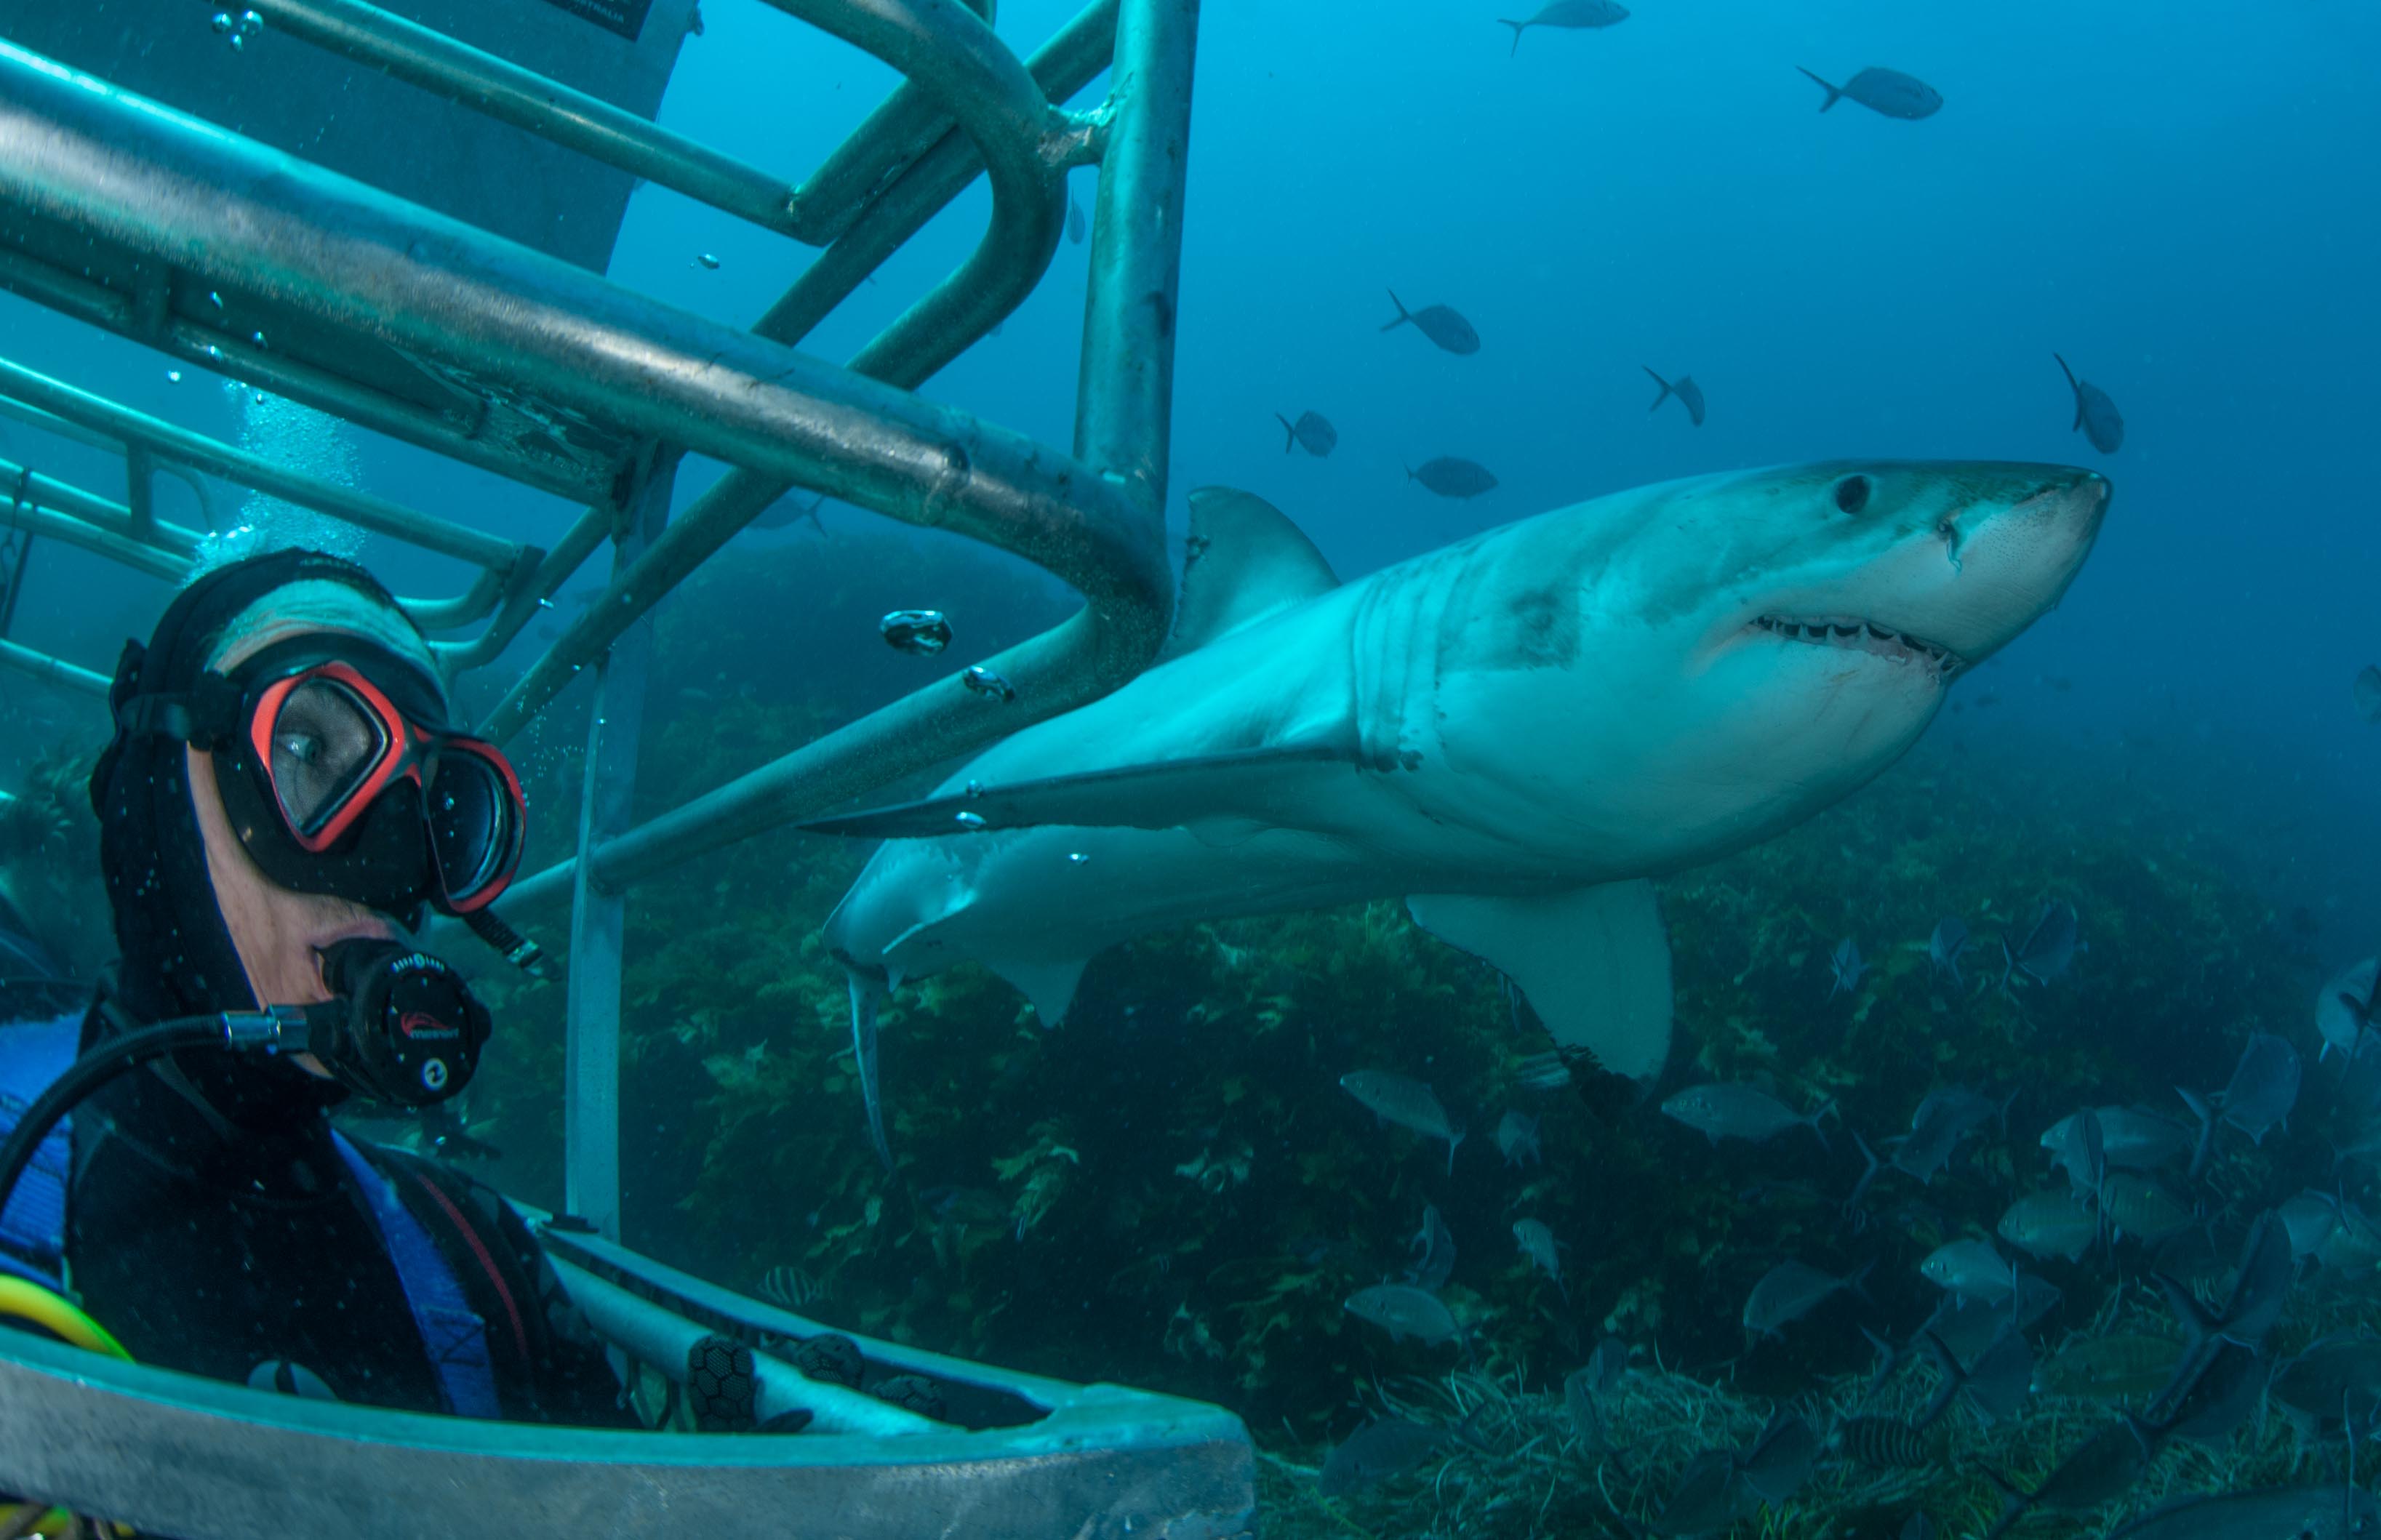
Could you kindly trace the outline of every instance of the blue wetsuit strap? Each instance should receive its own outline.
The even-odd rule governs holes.
[[[67,1186],[71,1161],[70,1118],[60,1120],[41,1143],[0,1215],[0,1267],[55,1289],[62,1284]],[[0,1137],[12,1129],[37,1098],[66,1071],[76,1058],[83,1016],[79,1011],[50,1021],[18,1022],[0,1028]]]
[[[428,1232],[399,1199],[391,1181],[371,1164],[351,1141],[335,1131],[332,1137],[367,1203],[401,1283],[450,1412],[458,1416],[492,1419],[501,1416],[482,1318],[469,1308],[458,1278]]]

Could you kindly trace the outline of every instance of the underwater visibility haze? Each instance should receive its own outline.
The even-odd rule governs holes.
[[[2381,13],[2353,0],[2010,8],[1702,0],[1322,0],[1203,7],[1190,144],[1166,527],[1181,583],[1165,651],[1116,691],[812,820],[745,838],[627,889],[622,974],[621,1237],[661,1261],[838,1328],[1045,1375],[1151,1387],[1227,1407],[1258,1447],[1261,1533],[1276,1536],[2131,1534],[2155,1540],[2372,1534],[2381,1387],[2381,502],[2376,496]],[[986,660],[1077,610],[1066,586],[1010,556],[801,494],[765,514],[656,608],[631,817],[659,816],[940,678],[989,714],[1032,707]],[[6,357],[348,486],[550,547],[577,508],[154,354],[12,295],[0,299]],[[798,179],[896,83],[887,68],[756,0],[707,0],[660,106],[663,126]],[[0,671],[0,891],[79,981],[111,954],[85,776],[110,726],[98,700]],[[526,1203],[564,1204],[564,990],[493,970],[480,981],[497,1025],[445,1154]],[[1083,166],[1042,287],[920,393],[1049,445],[1070,443],[1100,172]],[[751,328],[810,252],[658,186],[638,186],[607,273],[666,305]],[[11,642],[101,669],[164,608],[168,584],[64,546],[41,551],[2,629]],[[590,677],[506,745],[528,794],[528,874],[578,849],[592,712]],[[992,204],[979,183],[800,344],[841,361],[969,256]],[[335,539],[400,593],[453,589],[457,565],[209,480],[221,551]],[[455,694],[477,722],[602,589],[595,566]],[[119,461],[12,417],[0,457],[104,483]],[[1060,0],[1002,0],[994,27],[1021,55],[1074,15]],[[199,10],[190,68],[241,68]],[[565,956],[571,928],[551,905],[513,922]],[[725,469],[690,456],[674,492],[682,512]]]

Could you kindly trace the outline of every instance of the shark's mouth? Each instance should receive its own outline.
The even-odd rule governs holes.
[[[1753,619],[1752,628],[1792,641],[1854,651],[1927,666],[1947,677],[1963,666],[1961,660],[1948,648],[1857,617],[1829,617],[1808,618],[1762,616]]]

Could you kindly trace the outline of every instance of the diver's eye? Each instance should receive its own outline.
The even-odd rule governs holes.
[[[1865,507],[1871,494],[1871,482],[1866,476],[1855,474],[1845,478],[1837,483],[1834,489],[1834,500],[1837,507],[1845,514],[1857,514]]]

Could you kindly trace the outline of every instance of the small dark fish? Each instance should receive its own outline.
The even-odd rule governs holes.
[[[826,533],[820,512],[828,497],[821,493],[806,503],[790,495],[779,500],[750,521],[746,528],[757,530],[774,531],[807,521],[824,537]]]
[[[1418,312],[1409,312],[1392,290],[1388,292],[1398,312],[1398,318],[1379,328],[1385,332],[1410,322],[1432,342],[1444,350],[1457,355],[1468,355],[1478,351],[1481,345],[1479,336],[1470,322],[1451,308],[1441,304],[1431,305]]]
[[[1277,413],[1276,418],[1286,429],[1285,455],[1294,446],[1302,446],[1315,458],[1326,458],[1337,446],[1338,434],[1333,425],[1318,413],[1310,410],[1302,412],[1294,422]]]
[[[1407,1270],[1406,1281],[1434,1293],[1445,1286],[1456,1259],[1455,1241],[1435,1205],[1426,1204],[1422,1228],[1409,1247],[1410,1254],[1418,1254],[1418,1259]]]
[[[2020,1516],[2037,1507],[2066,1512],[2082,1512],[2101,1507],[2130,1492],[2146,1469],[2154,1450],[2155,1435],[2130,1417],[2104,1428],[2070,1455],[2030,1494],[2020,1494],[1997,1478],[1994,1479],[2009,1499],[1999,1520],[1987,1534],[1986,1540],[1996,1540]]]
[[[1451,1173],[1455,1150],[1464,1141],[1466,1130],[1453,1123],[1430,1085],[1409,1078],[1382,1070],[1358,1070],[1341,1077],[1338,1084],[1359,1102],[1381,1118],[1434,1139],[1448,1141],[1448,1168]]]
[[[1716,1147],[1725,1138],[1739,1138],[1760,1143],[1793,1127],[1807,1127],[1824,1147],[1827,1145],[1818,1120],[1835,1106],[1829,1099],[1808,1116],[1797,1116],[1775,1098],[1754,1087],[1733,1082],[1710,1082],[1679,1092],[1662,1104],[1660,1109],[1665,1115],[1704,1133]]]
[[[2094,448],[2104,454],[2114,454],[2121,447],[2126,431],[2121,414],[2110,397],[2097,386],[2078,378],[2060,355],[2053,354],[2059,364],[2075,397],[2076,409],[2070,431],[2082,430]]]
[[[2295,1413],[2316,1424],[2317,1431],[2336,1425],[2344,1413],[2359,1426],[2369,1428],[2381,1406],[2381,1339],[2361,1336],[2338,1335],[2320,1339],[2277,1367],[2270,1385],[2272,1399]]]
[[[1381,1284],[1362,1289],[1344,1301],[1345,1311],[1388,1332],[1393,1341],[1410,1337],[1428,1346],[1456,1340],[1462,1333],[1450,1310],[1434,1295],[1410,1286]]]
[[[2012,956],[2013,968],[2037,984],[2047,984],[2064,974],[2071,965],[2076,952],[2085,947],[2078,940],[2079,918],[2072,905],[2063,900],[2046,900],[2032,930]]]
[[[2374,1021],[2376,1005],[2376,974],[2381,974],[2381,959],[2368,958],[2347,967],[2326,983],[2316,996],[2315,1024],[2324,1046],[2319,1054],[2319,1063],[2335,1050],[2352,1057],[2363,1029]]]
[[[1508,1166],[1543,1164],[1539,1131],[1541,1119],[1511,1108],[1503,1115],[1495,1131],[1495,1141]]]
[[[1996,1338],[1963,1370],[1941,1338],[1931,1332],[1923,1332],[1921,1339],[1935,1361],[1942,1379],[1933,1400],[1915,1421],[1922,1429],[1930,1426],[1962,1391],[1988,1422],[1997,1423],[2015,1414],[2032,1390],[2035,1369],[2032,1351],[2021,1329],[2005,1326]]]
[[[1679,399],[1691,417],[1691,424],[1697,428],[1704,424],[1706,413],[1704,398],[1700,387],[1691,377],[1683,375],[1674,382],[1667,380],[1649,366],[1641,366],[1662,388],[1648,411],[1655,411],[1673,396]]]
[[[2352,697],[2358,713],[2367,723],[2381,724],[2381,666],[2368,665],[2358,673],[2352,684]]]
[[[1418,481],[1429,491],[1443,497],[1468,500],[1495,489],[1498,483],[1494,474],[1476,462],[1455,457],[1440,457],[1426,461],[1419,469],[1408,468],[1407,473],[1410,481]]]
[[[1014,688],[999,673],[982,666],[974,666],[966,670],[961,678],[964,687],[972,693],[1005,703],[1013,703],[1017,697]]]
[[[1498,23],[1512,28],[1514,31],[1512,54],[1517,54],[1521,33],[1530,27],[1538,26],[1568,30],[1600,29],[1615,25],[1628,18],[1630,13],[1613,0],[1554,0],[1531,18],[1521,21],[1498,18]]]
[[[2257,1145],[2271,1128],[2285,1119],[2295,1106],[2302,1082],[2302,1063],[2295,1046],[2277,1035],[2262,1033],[2252,1034],[2225,1089],[2208,1099],[2184,1093],[2184,1098],[2206,1126],[2221,1120],[2249,1134]],[[2194,1160],[2193,1175],[2204,1159]]]
[[[1996,1231],[2004,1240],[2038,1259],[2057,1256],[2078,1261],[2098,1237],[2100,1220],[2070,1192],[2047,1191],[2019,1198],[2001,1216]]]
[[[2381,1501],[2367,1491],[2335,1484],[2190,1497],[2164,1506],[2112,1533],[2108,1540],[2345,1540],[2373,1532],[2381,1522]]]
[[[1737,1460],[1737,1469],[1747,1488],[1772,1505],[1782,1504],[1810,1480],[1822,1449],[1820,1437],[1806,1420],[1789,1412],[1775,1414],[1765,1428]]]
[[[1871,1468],[1914,1470],[1934,1465],[1942,1448],[1942,1440],[1897,1419],[1882,1417],[1851,1418],[1838,1424],[1831,1442],[1835,1449],[1848,1459]]]
[[[1727,1528],[1753,1507],[1756,1499],[1739,1471],[1732,1450],[1708,1450],[1690,1462],[1660,1512],[1647,1527],[1656,1534],[1675,1537],[1705,1534]]]
[[[1571,1418],[1575,1431],[1584,1448],[1600,1450],[1606,1444],[1603,1423],[1593,1385],[1594,1372],[1592,1366],[1576,1370],[1565,1377],[1563,1390],[1565,1407]]]
[[[1956,917],[1947,917],[1939,922],[1930,937],[1928,952],[1929,962],[1938,973],[1948,973],[1955,988],[1964,985],[1958,966],[1959,958],[1968,944],[1969,932],[1963,922]]]
[[[1848,1276],[1837,1277],[1792,1259],[1775,1265],[1755,1284],[1743,1309],[1741,1322],[1749,1340],[1778,1335],[1784,1326],[1804,1316],[1838,1291],[1850,1290],[1866,1297],[1862,1285],[1874,1262],[1867,1263]]]
[[[895,650],[915,655],[934,655],[945,650],[952,641],[952,630],[944,613],[934,610],[898,610],[887,614],[880,619],[880,633]]]
[[[1558,1253],[1559,1243],[1545,1222],[1532,1218],[1524,1218],[1514,1223],[1511,1229],[1520,1251],[1535,1268],[1545,1271],[1556,1282],[1564,1301],[1568,1303],[1568,1289],[1562,1278]]]
[[[2196,1223],[2198,1216],[2192,1205],[2166,1184],[2142,1173],[2120,1171],[2111,1173],[2102,1186],[2099,1199],[2101,1211],[2116,1234],[2155,1244]]]
[[[1840,87],[1836,86],[1806,68],[1798,67],[1801,71],[1828,92],[1819,110],[1825,114],[1839,100],[1848,98],[1886,116],[1913,121],[1931,116],[1943,106],[1943,97],[1931,87],[1906,73],[1877,67],[1864,67]]]
[[[1069,192],[1066,221],[1066,237],[1071,244],[1081,244],[1085,238],[1086,227],[1086,218]]]
[[[1866,968],[1855,940],[1848,936],[1839,942],[1831,953],[1829,960],[1833,981],[1828,996],[1831,1000],[1838,993],[1855,993]]]
[[[2116,1400],[2153,1395],[2169,1384],[2183,1355],[2184,1344],[2170,1338],[2138,1335],[2076,1338],[2036,1369],[2033,1388],[2039,1394],[2093,1399]]]
[[[2256,1409],[2265,1393],[2272,1369],[2272,1362],[2254,1350],[2225,1342],[2186,1387],[2178,1387],[2152,1405],[2152,1414],[2159,1419],[2163,1436],[2215,1448],[2224,1445]]]
[[[1398,1418],[1386,1418],[1367,1424],[1337,1447],[1325,1460],[1318,1477],[1318,1490],[1325,1496],[1340,1497],[1419,1467],[1454,1440],[1450,1432]]]
[[[1954,1086],[1924,1097],[1913,1117],[1911,1133],[1899,1140],[1891,1164],[1926,1185],[1947,1165],[1959,1144],[1988,1118],[2002,1114],[2007,1104],[1996,1104],[1963,1087]]]

